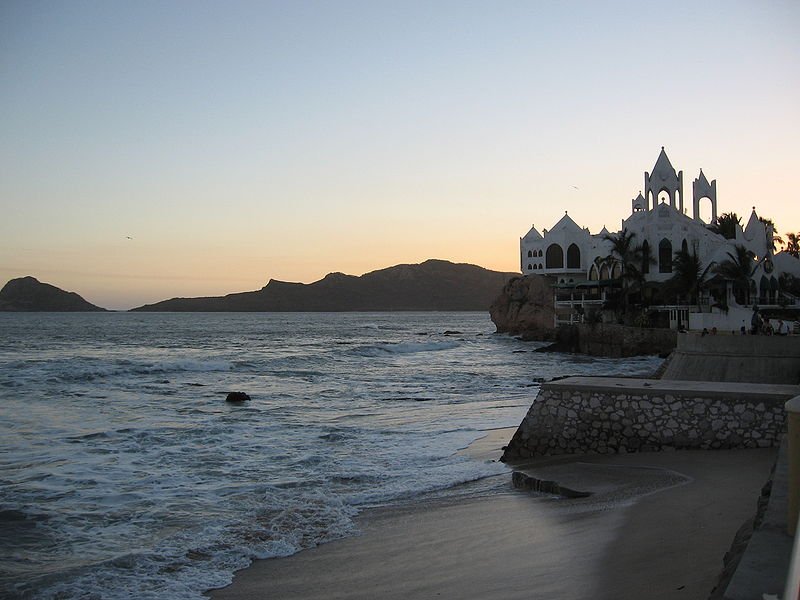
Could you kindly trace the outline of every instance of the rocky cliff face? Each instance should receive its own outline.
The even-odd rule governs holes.
[[[74,292],[68,292],[46,283],[42,283],[30,276],[10,280],[0,291],[0,311],[32,312],[37,311],[67,311],[71,312],[80,311],[103,311],[107,309],[93,305]]]
[[[527,339],[548,341],[555,339],[554,315],[552,282],[548,277],[537,275],[528,275],[513,278],[504,286],[502,292],[491,304],[490,315],[499,332],[520,335]]]

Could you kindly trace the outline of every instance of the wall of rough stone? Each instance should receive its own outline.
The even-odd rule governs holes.
[[[578,331],[578,345],[580,353],[596,356],[620,357],[641,355],[668,354],[676,347],[678,334],[675,330],[667,329],[644,328],[632,327],[614,324],[581,324],[576,326]]]
[[[749,448],[778,446],[785,427],[784,403],[800,391],[798,386],[719,383],[588,377],[574,377],[543,384],[538,395],[505,451],[502,460],[513,461],[538,456],[578,453],[609,453],[674,449]]]

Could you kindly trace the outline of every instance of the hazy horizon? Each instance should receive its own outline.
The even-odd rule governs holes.
[[[320,2],[72,3],[43,4],[13,1],[0,5],[0,163],[0,282],[28,274],[108,308],[128,308],[177,296],[217,295],[260,288],[271,278],[309,283],[335,271],[356,275],[397,264],[440,258],[501,271],[519,271],[518,240],[532,225],[549,229],[567,211],[581,227],[618,229],[663,146],[676,169],[683,171],[686,197],[700,169],[718,184],[718,212],[737,212],[745,222],[753,206],[783,233],[800,230],[800,203],[790,199],[789,184],[800,158],[797,142],[800,132],[800,6],[796,2],[636,3],[418,3]]]

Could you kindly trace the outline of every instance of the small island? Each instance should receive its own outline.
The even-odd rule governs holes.
[[[61,312],[102,312],[107,310],[90,303],[78,294],[74,292],[69,292],[49,284],[40,282],[35,277],[28,276],[10,280],[0,291],[0,311],[11,312],[42,312],[46,311]]]

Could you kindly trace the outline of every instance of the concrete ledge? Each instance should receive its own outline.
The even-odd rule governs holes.
[[[683,334],[678,337],[678,344],[672,358],[663,375],[664,379],[791,384],[800,384],[800,336],[737,336],[733,335],[701,336],[690,334]]]
[[[610,377],[587,377],[572,377],[544,383],[540,388],[556,391],[577,390],[586,391],[616,393],[623,391],[628,393],[641,394],[701,395],[705,397],[746,398],[786,402],[787,398],[800,394],[800,385],[715,382],[687,380],[645,379]]]
[[[723,600],[762,600],[767,593],[782,598],[794,540],[786,531],[787,512],[788,466],[786,446],[785,441],[781,446],[773,477],[770,498],[762,521],[755,528],[742,557],[724,593]]]

